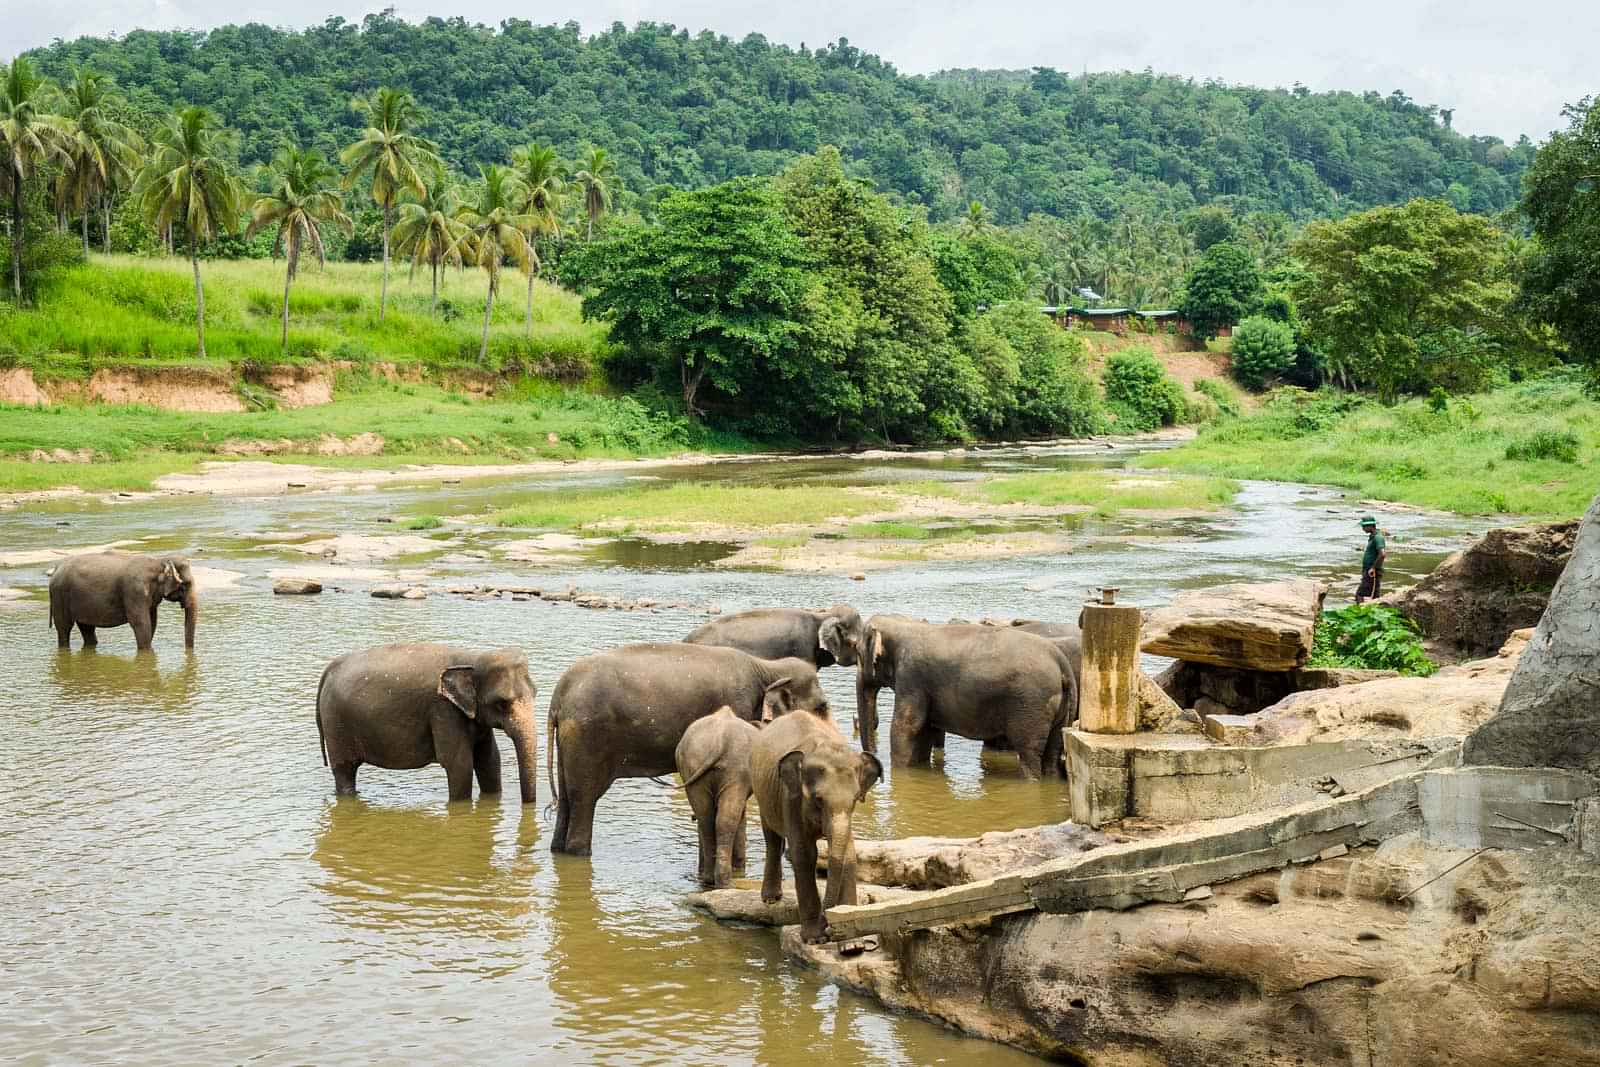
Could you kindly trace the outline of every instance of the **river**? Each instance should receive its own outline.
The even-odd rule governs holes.
[[[395,531],[377,520],[429,508],[473,514],[543,491],[626,478],[626,474],[255,497],[193,497],[54,504],[0,514],[0,552],[131,542],[244,576],[236,584],[204,593],[196,653],[183,653],[180,612],[168,604],[152,655],[134,657],[129,629],[102,631],[99,651],[57,652],[43,597],[46,562],[0,568],[0,583],[26,595],[0,604],[0,635],[12,692],[0,745],[5,801],[0,827],[0,1060],[24,1063],[219,1063],[515,1062],[545,1064],[1009,1064],[1035,1061],[827,986],[784,960],[771,933],[724,926],[680,904],[693,885],[695,838],[683,797],[645,780],[619,782],[599,805],[593,861],[550,854],[551,816],[516,802],[514,757],[505,742],[506,795],[450,806],[441,771],[361,771],[362,797],[336,802],[312,718],[316,681],[327,660],[352,648],[405,639],[524,647],[539,689],[539,721],[559,673],[578,656],[631,641],[678,638],[705,618],[685,611],[587,611],[571,605],[437,595],[415,602],[373,600],[359,580],[315,598],[272,597],[268,572],[305,557],[263,545],[322,533]],[[937,619],[991,615],[1072,619],[1090,587],[1119,585],[1123,601],[1154,605],[1184,587],[1287,574],[1336,579],[1345,600],[1362,544],[1356,502],[1319,488],[1247,482],[1234,506],[1205,519],[1073,522],[1073,549],[1057,556],[907,566],[855,582],[835,577],[712,569],[724,545],[656,546],[634,540],[588,548],[585,559],[538,571],[494,558],[492,536],[440,533],[440,555],[416,564],[451,581],[516,579],[723,607],[852,603],[865,614],[893,609]],[[857,836],[960,835],[1060,820],[1067,806],[1061,783],[1027,784],[1011,762],[981,760],[977,744],[951,738],[942,769],[892,772],[857,810]],[[806,457],[652,472],[660,477],[847,484],[1125,462],[1126,450],[986,450],[957,458],[884,461]],[[1392,512],[1391,580],[1424,573],[1483,523]],[[835,667],[823,680],[846,731],[853,716],[853,673]],[[750,873],[760,877],[760,833],[751,832]]]

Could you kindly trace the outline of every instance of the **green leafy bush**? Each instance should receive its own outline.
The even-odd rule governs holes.
[[[1295,331],[1289,324],[1258,315],[1244,319],[1233,332],[1232,347],[1233,374],[1243,384],[1252,389],[1262,389],[1268,381],[1280,377],[1294,365],[1296,354]]]
[[[1192,387],[1195,392],[1211,400],[1217,409],[1219,416],[1231,418],[1239,416],[1242,411],[1240,403],[1232,390],[1219,379],[1199,379]]]
[[[1423,650],[1419,628],[1415,622],[1394,609],[1378,605],[1360,605],[1323,613],[1317,624],[1310,666],[1394,670],[1407,675],[1428,676],[1438,668]]]
[[[1576,463],[1578,456],[1579,440],[1575,434],[1568,430],[1542,429],[1509,442],[1505,450],[1505,458],[1509,460],[1553,460],[1565,463]]]
[[[1182,387],[1167,375],[1164,365],[1147,349],[1134,348],[1112,355],[1107,362],[1103,378],[1108,408],[1116,415],[1116,430],[1140,432],[1176,424],[1186,415],[1187,407]]]

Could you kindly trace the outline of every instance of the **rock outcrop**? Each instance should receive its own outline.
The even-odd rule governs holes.
[[[1575,536],[1571,558],[1553,590],[1548,605],[1508,685],[1497,715],[1468,739],[1464,749],[1464,762],[1504,766],[1554,766],[1600,774],[1600,499],[1596,497]]]
[[[1555,523],[1526,525],[1492,530],[1464,549],[1452,554],[1416,585],[1385,597],[1384,601],[1417,621],[1430,643],[1453,655],[1485,656],[1501,646],[1512,631],[1537,625],[1573,550],[1579,524],[1578,519]]]
[[[689,894],[685,899],[690,906],[704,911],[721,920],[771,926],[785,926],[800,923],[798,900],[791,880],[784,882],[782,899],[770,905],[761,900],[759,880],[738,879],[732,887],[697,891]],[[909,895],[913,891],[906,889],[858,883],[857,894],[860,904],[879,903]],[[826,892],[820,885],[819,892]]]
[[[1314,629],[1327,586],[1310,580],[1290,580],[1281,582],[1232,584],[1181,593],[1170,605],[1150,611],[1145,621],[1142,652],[1185,661],[1253,671],[1284,672],[1303,666],[1311,653]]]
[[[278,595],[313,595],[320,594],[323,590],[322,583],[313,579],[305,578],[283,577],[275,580],[273,584],[273,594]]]
[[[917,837],[879,841],[857,840],[857,875],[861,880],[879,885],[926,889],[943,888],[981,880],[1072,854],[1086,851],[1125,839],[1070,822],[1005,831],[993,831],[974,838]]]

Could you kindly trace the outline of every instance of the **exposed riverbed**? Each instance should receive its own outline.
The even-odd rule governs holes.
[[[599,805],[593,862],[549,854],[550,816],[505,798],[448,806],[442,770],[361,772],[362,799],[336,803],[311,720],[316,680],[327,659],[356,647],[404,639],[524,647],[539,687],[540,720],[559,673],[578,656],[630,641],[678,638],[705,619],[702,609],[851,602],[864,613],[894,610],[926,616],[1074,618],[1088,589],[1113,583],[1131,603],[1158,604],[1179,588],[1287,574],[1336,580],[1330,603],[1349,598],[1362,541],[1354,522],[1363,505],[1318,488],[1246,482],[1234,505],[1202,518],[1033,518],[1025,532],[1051,538],[1050,552],[999,559],[910,559],[865,579],[726,565],[739,546],[707,539],[554,538],[463,523],[414,532],[380,520],[426,513],[483,515],[567,486],[625,485],[637,473],[619,469],[253,497],[157,497],[112,503],[59,500],[0,514],[0,638],[11,680],[10,725],[0,736],[7,802],[1,829],[0,1057],[27,1062],[439,1062],[873,1064],[1033,1063],[1026,1055],[887,1012],[784,962],[773,935],[727,927],[680,905],[692,885],[695,838],[683,797],[644,780],[618,783]],[[99,652],[57,653],[42,593],[53,550],[121,541],[146,551],[183,551],[210,571],[194,656],[183,654],[179,613],[164,613],[154,656],[134,657],[128,629],[102,631]],[[1023,782],[1012,760],[980,760],[978,744],[951,738],[942,770],[892,773],[857,811],[858,836],[963,835],[1064,819],[1062,785]],[[860,486],[1062,467],[1121,466],[1127,452],[1065,448],[912,459],[804,458],[648,469],[647,477],[760,484]],[[375,600],[366,587],[396,573],[435,587],[519,582],[694,606],[636,611],[585,610],[571,604],[434,594],[422,601]],[[1390,582],[1421,574],[1487,523],[1409,512],[1384,514],[1391,537]],[[308,598],[271,596],[271,575],[301,570],[343,589]],[[835,667],[823,679],[846,730],[853,718],[853,674]],[[750,872],[760,871],[760,833],[751,833]]]

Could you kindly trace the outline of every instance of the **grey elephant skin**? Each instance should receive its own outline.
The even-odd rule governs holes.
[[[1082,653],[1082,629],[1077,623],[1054,623],[1029,620],[1013,622],[1013,627],[1023,632],[1043,637],[1055,645],[1066,657],[1073,673],[1075,701],[1067,717],[1068,722],[1077,717],[1078,709],[1077,698],[1081,697]]]
[[[740,719],[768,721],[793,709],[826,710],[827,703],[811,661],[793,658],[768,661],[731,648],[682,643],[647,643],[623,647],[583,658],[567,669],[554,690],[548,712],[546,762],[558,813],[551,851],[590,856],[595,805],[617,778],[663,776],[675,770],[675,750],[691,723],[727,704]]]
[[[825,612],[788,608],[751,610],[713,620],[692,631],[684,640],[689,643],[735,648],[760,658],[777,659],[793,657],[809,660],[818,668],[855,665],[861,644],[863,624],[860,614],[848,605],[838,603]]]
[[[734,872],[744,867],[746,807],[751,794],[750,751],[759,729],[741,718],[725,705],[712,714],[694,721],[685,731],[675,751],[675,762],[697,824],[698,848],[697,877],[701,884],[723,889],[731,885]]]
[[[138,651],[151,649],[161,601],[179,603],[185,612],[184,647],[193,649],[198,604],[191,567],[187,559],[179,555],[157,556],[116,551],[75,555],[60,563],[49,582],[50,624],[56,631],[59,648],[69,648],[71,627],[78,626],[86,647],[97,645],[96,628],[131,625]]]
[[[814,943],[826,940],[825,908],[857,904],[856,854],[851,823],[854,807],[883,775],[881,763],[871,752],[859,752],[847,743],[830,718],[801,712],[787,715],[759,731],[750,754],[751,777],[760,810],[766,853],[762,890],[762,901],[775,904],[782,896],[782,854],[787,846],[793,872],[804,940]],[[819,899],[816,881],[818,839],[826,842],[828,859],[827,898]]]
[[[345,654],[328,664],[319,683],[316,716],[324,760],[331,768],[339,795],[355,794],[357,769],[364,764],[393,769],[416,769],[438,762],[446,770],[450,800],[470,800],[474,773],[484,794],[501,791],[501,762],[494,732],[497,728],[509,736],[517,755],[521,801],[527,805],[536,801],[537,766],[534,709],[536,693],[524,654],[516,647],[483,652],[440,644],[393,644]]]
[[[875,616],[869,621],[857,674],[857,714],[863,749],[876,748],[877,700],[881,688],[893,688],[895,700],[890,739],[893,766],[924,765],[946,732],[981,741],[1002,740],[1016,752],[1023,772],[1030,779],[1060,772],[1061,730],[1078,701],[1074,672],[1065,654],[1050,640],[1021,630],[969,624],[933,624],[898,616]]]

